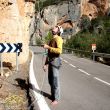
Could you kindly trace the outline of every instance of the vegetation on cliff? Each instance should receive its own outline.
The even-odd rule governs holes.
[[[37,11],[41,10],[45,7],[52,5],[56,5],[64,1],[69,1],[67,0],[39,0],[39,2],[36,2],[36,6],[35,7]]]
[[[81,20],[80,27],[81,27],[81,31],[75,35],[73,36],[69,39],[68,38],[65,44],[65,46],[71,48],[78,49],[86,51],[92,51],[91,48],[91,44],[96,44],[97,46],[97,50],[96,50],[97,52],[106,53],[110,53],[110,17],[105,16],[101,17],[101,16],[90,21],[91,20],[87,19],[89,18],[84,16]]]

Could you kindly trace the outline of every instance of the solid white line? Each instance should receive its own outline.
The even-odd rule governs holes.
[[[79,71],[86,74],[87,75],[91,75],[85,71],[81,69],[78,69]]]
[[[41,110],[50,110],[50,109],[47,104],[43,96],[35,91],[33,89],[33,92],[37,101],[38,105],[40,109]],[[30,72],[29,76],[30,82],[36,89],[40,90],[40,89],[36,80],[34,71],[33,67],[34,55],[32,51],[32,58],[30,66]]]
[[[77,67],[72,64],[68,64],[71,66],[75,68]]]
[[[64,60],[62,60],[66,63],[68,63],[68,61]]]
[[[110,83],[107,82],[99,78],[95,77],[94,76],[95,79],[105,84],[110,86]]]
[[[66,56],[63,57],[66,58],[70,60],[75,61],[73,59]]]

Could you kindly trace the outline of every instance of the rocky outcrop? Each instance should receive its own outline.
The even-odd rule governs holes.
[[[80,16],[80,12],[81,14],[80,9],[81,11],[80,7],[81,8],[79,0],[74,0],[68,1],[68,0],[61,3],[45,7],[39,14],[39,12],[37,13],[36,14],[33,19],[36,19],[31,22],[30,30],[32,30],[34,31],[31,31],[31,35],[30,35],[31,37],[35,36],[40,37],[45,36],[49,29],[50,29],[54,26],[57,25],[61,25],[63,27],[64,31],[63,37],[64,36],[70,35],[77,32],[78,30],[77,31],[77,26]],[[34,24],[33,22],[34,21]],[[33,34],[34,33],[36,34]]]
[[[90,19],[97,17],[99,15],[105,15],[109,6],[109,1],[107,0],[82,0],[81,5],[81,15],[88,15],[86,16],[90,17]]]
[[[98,10],[96,6],[96,5],[93,4],[88,2],[85,0],[86,1],[83,0],[81,6],[81,17],[83,15],[87,15],[90,19],[95,18],[96,18],[98,14]]]
[[[29,54],[29,29],[28,31],[29,24],[31,17],[30,19],[30,14],[32,15],[34,10],[34,6],[33,2],[24,2],[24,0],[4,0],[0,1],[0,43],[17,43],[19,42],[23,43],[23,52],[20,54],[19,59],[19,63],[22,64],[26,62],[28,58]],[[3,62],[4,61],[12,63],[12,65],[15,65],[16,63],[16,54],[14,53],[4,53],[2,54],[3,58]]]
[[[44,7],[39,14],[39,11],[33,18],[33,20],[30,27],[31,33],[30,31],[30,36],[33,37],[33,36],[36,37],[36,36],[39,37],[45,36],[49,29],[56,25],[61,25],[63,27],[64,31],[63,37],[64,36],[66,36],[74,34],[79,31],[78,24],[80,24],[80,18],[82,15],[86,15],[91,19],[96,18],[99,14],[104,15],[106,13],[108,6],[108,0],[76,0],[66,0],[62,2],[60,2],[57,4],[52,5]]]
[[[97,8],[100,15],[101,13],[101,15],[105,14],[108,8],[109,4],[108,0],[89,0],[89,2],[95,5],[96,5]]]

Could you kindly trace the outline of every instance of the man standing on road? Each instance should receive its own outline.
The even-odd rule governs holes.
[[[62,47],[63,41],[61,37],[60,36],[61,33],[62,35],[63,31],[62,27],[58,26],[55,26],[52,30],[53,37],[51,41],[50,40],[49,45],[45,44],[44,45],[44,49],[48,49],[48,53],[45,63],[44,67],[43,68],[45,72],[48,66],[48,79],[51,89],[51,95],[52,101],[52,105],[54,105],[58,104],[58,102],[60,98],[60,93],[59,78],[59,71],[61,64],[60,54],[62,53]]]

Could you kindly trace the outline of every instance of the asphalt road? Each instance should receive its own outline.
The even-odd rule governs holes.
[[[79,58],[70,54],[64,54],[60,57],[62,57],[62,67],[60,71],[60,76],[61,94],[61,99],[58,105],[54,107],[51,104],[51,100],[49,100],[47,96],[50,95],[50,89],[47,78],[48,73],[43,71],[42,66],[44,62],[45,56],[44,58],[42,52],[45,51],[41,48],[35,47],[31,47],[31,48],[34,52],[34,70],[36,79],[38,83],[40,89],[43,93],[45,95],[43,95],[46,101],[48,106],[49,106],[50,110],[110,110],[110,66],[109,66],[91,61],[92,60],[81,58]],[[38,110],[38,108],[35,109]]]

